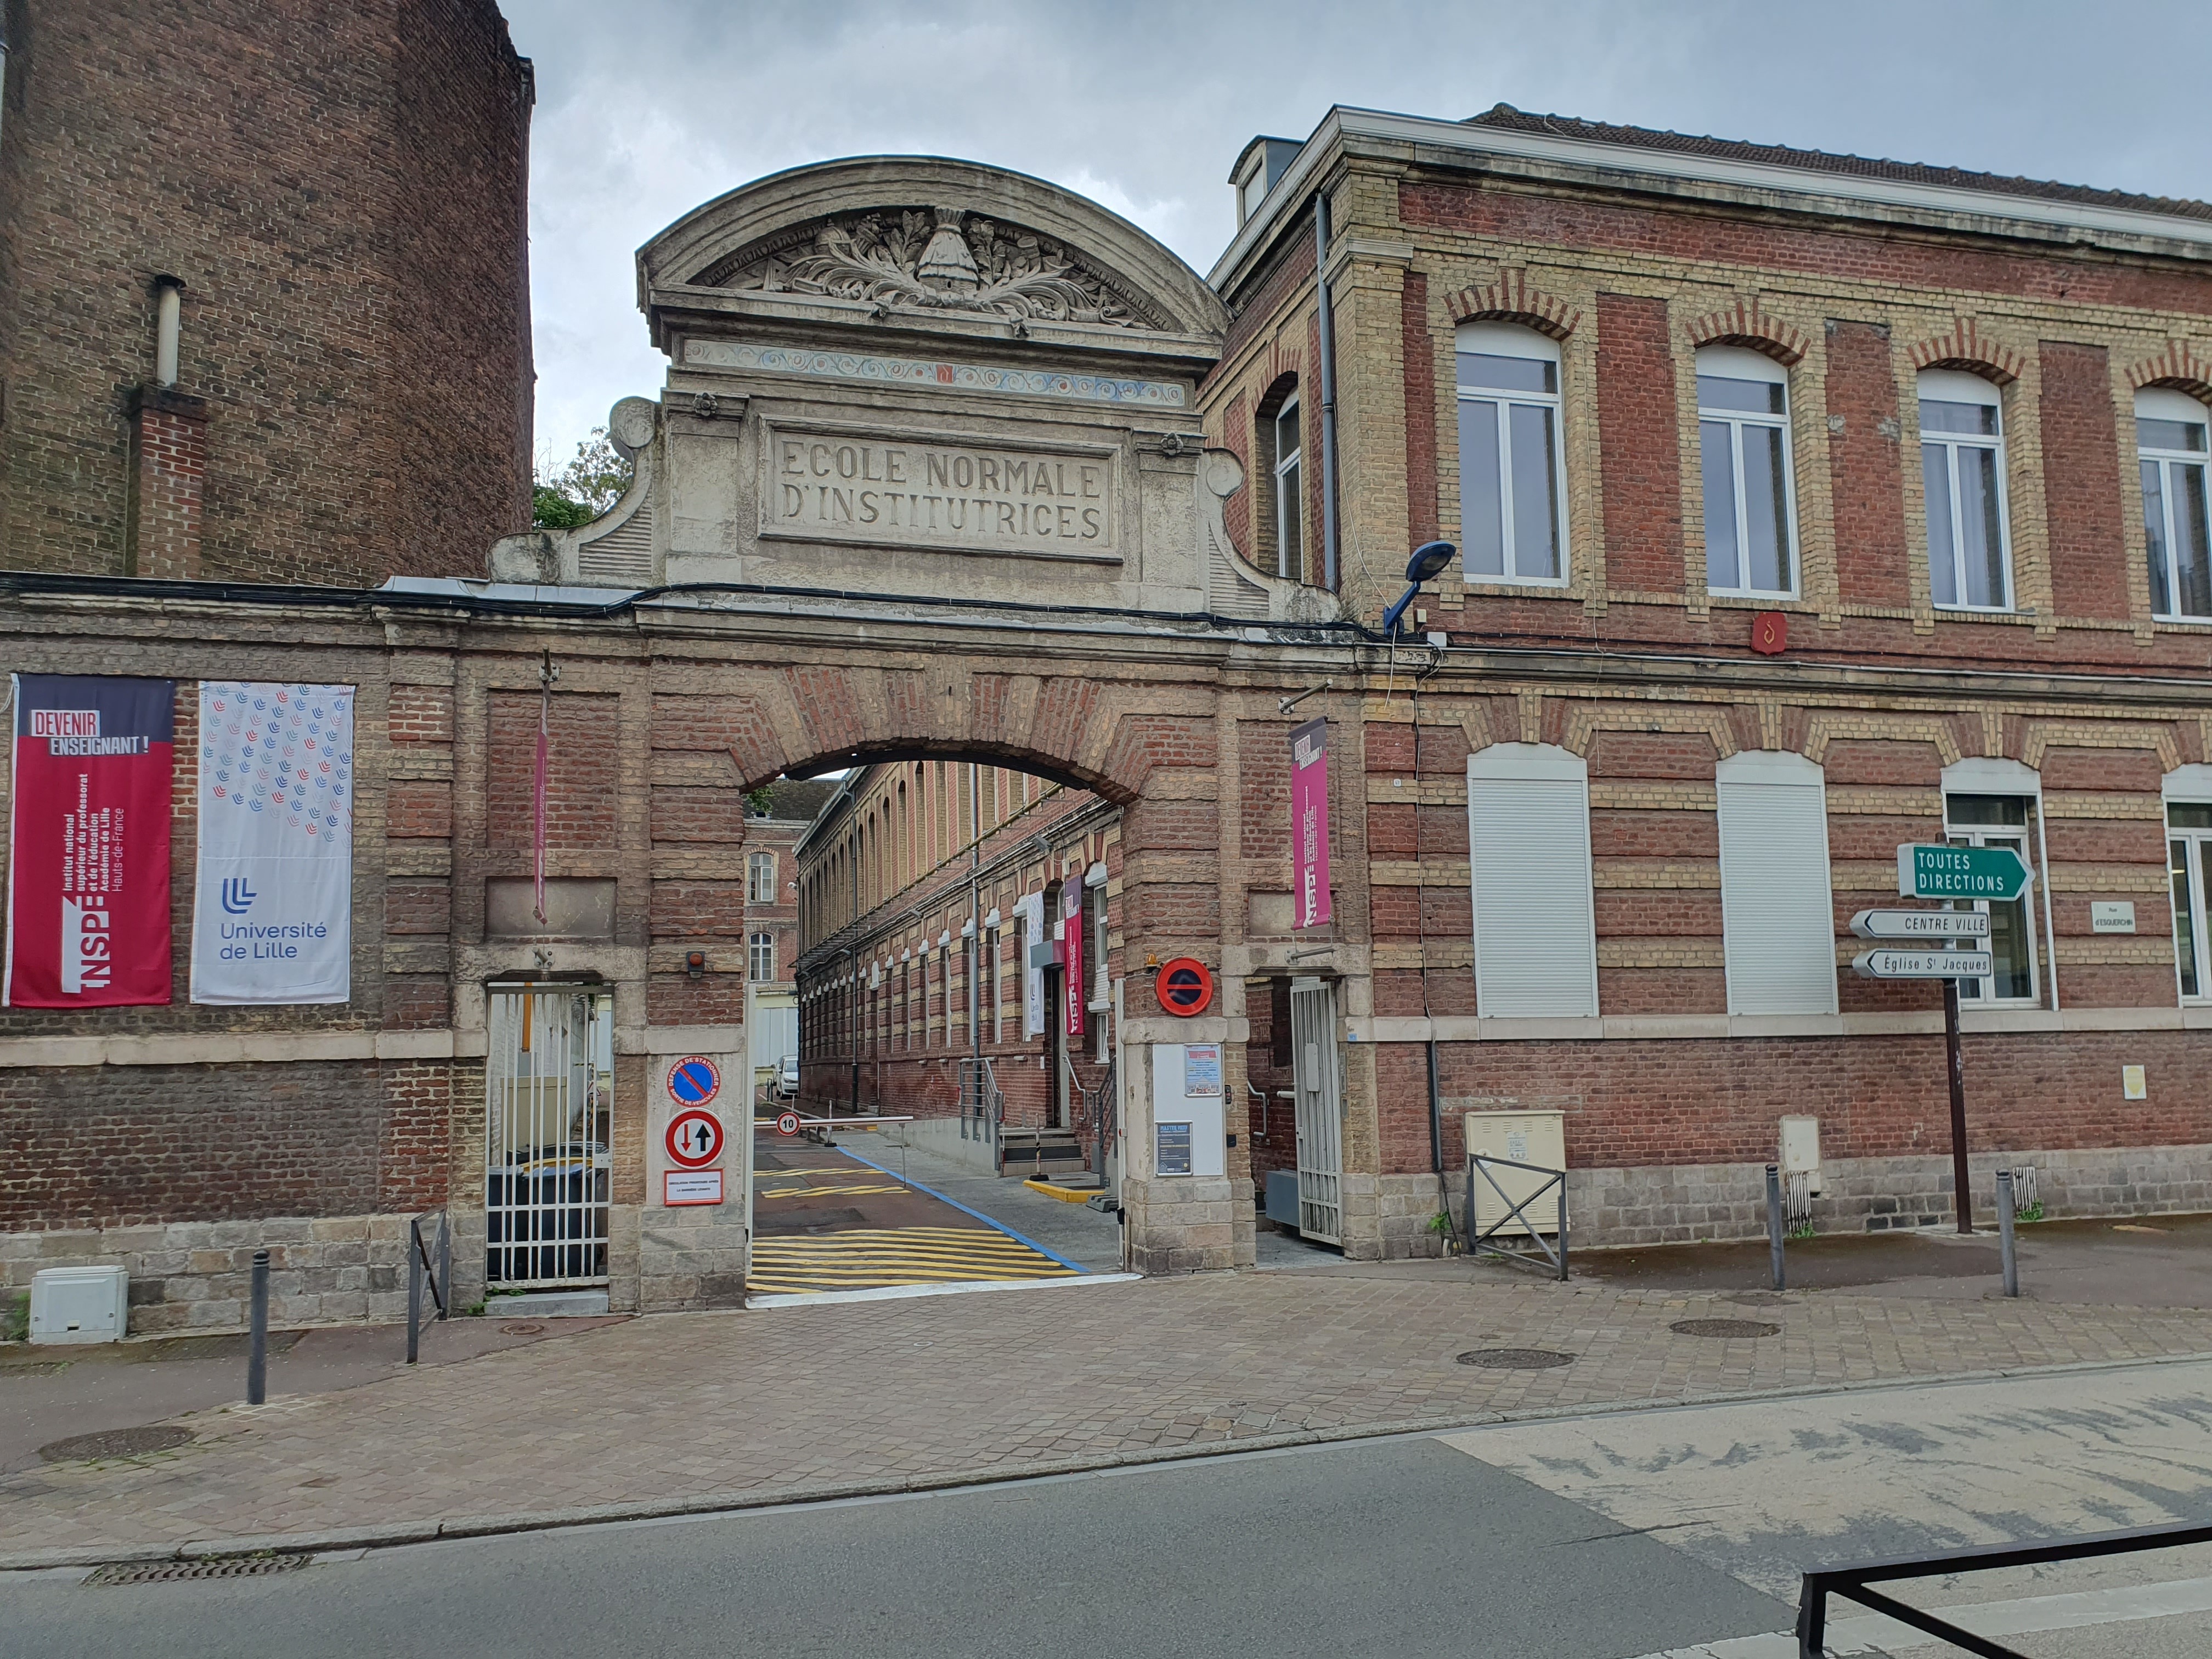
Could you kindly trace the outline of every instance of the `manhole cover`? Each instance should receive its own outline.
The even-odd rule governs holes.
[[[1536,1370],[1564,1366],[1572,1363],[1576,1356],[1553,1351],[1524,1348],[1499,1348],[1468,1351],[1456,1356],[1456,1362],[1461,1364],[1486,1369],[1517,1370]]]
[[[541,1322],[511,1322],[501,1325],[500,1328],[502,1334],[512,1335],[532,1335],[543,1334],[547,1327]]]
[[[307,1553],[196,1560],[114,1564],[101,1567],[83,1581],[87,1585],[113,1586],[186,1580],[218,1579],[283,1572],[306,1567],[312,1559]]]
[[[1768,1322],[1721,1318],[1703,1318],[1674,1322],[1669,1328],[1674,1334],[1706,1338],[1759,1338],[1779,1334],[1782,1327]]]
[[[130,1456],[173,1449],[189,1443],[194,1437],[191,1430],[173,1425],[149,1425],[96,1432],[63,1438],[40,1447],[38,1455],[47,1462],[67,1462]]]

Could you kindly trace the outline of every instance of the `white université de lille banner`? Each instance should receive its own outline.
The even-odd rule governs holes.
[[[343,1004],[349,997],[352,768],[355,686],[203,681],[200,684],[197,870],[190,998],[195,1004]]]

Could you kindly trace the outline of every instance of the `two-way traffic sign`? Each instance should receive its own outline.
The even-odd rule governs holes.
[[[1949,979],[1984,977],[1993,972],[1993,956],[1986,951],[1922,951],[1881,949],[1860,953],[1853,961],[1854,970],[1863,977],[1879,979]]]

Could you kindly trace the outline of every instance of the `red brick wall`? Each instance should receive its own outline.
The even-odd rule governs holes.
[[[548,748],[546,821],[548,848],[559,849],[608,848],[617,843],[617,699],[611,696],[555,692],[547,712]],[[497,848],[528,848],[533,844],[535,751],[541,700],[534,692],[494,692],[489,698],[486,805],[487,845]]]
[[[2120,617],[2129,613],[2121,496],[2122,479],[2107,349],[2100,346],[2045,341],[2039,343],[2041,434],[2045,479],[2045,507],[2056,607],[2060,616]]]
[[[0,1070],[0,1228],[43,1229],[263,1217],[358,1214],[379,1208],[380,1149],[388,1118],[396,1120],[394,1153],[416,1170],[398,1179],[408,1190],[423,1190],[421,1104],[387,1101],[374,1064]]]
[[[1762,218],[1739,218],[1436,181],[1412,180],[1400,186],[1400,210],[1406,222],[1524,243],[1855,278],[1911,289],[2043,296],[2062,284],[2069,301],[2086,306],[2119,306],[2212,315],[2212,287],[2197,276],[2144,264],[2097,263],[1979,250],[1949,241],[1906,240],[1873,228],[1862,232],[1788,228]]]
[[[129,574],[159,579],[194,580],[201,574],[207,453],[206,407],[201,400],[155,390],[146,394],[135,415],[131,481]]]
[[[1648,592],[1680,592],[1683,586],[1680,442],[1676,386],[1665,301],[1602,292],[1598,295],[1597,404],[1602,459],[1606,564],[1608,586]]]
[[[1873,324],[1832,320],[1827,325],[1828,363],[1826,393],[1832,422],[1841,420],[1841,429],[1831,431],[1830,459],[1839,589],[1844,602],[1903,606],[1909,599],[1899,418],[1889,331]]]
[[[7,109],[0,131],[0,565],[118,575],[128,568],[132,430],[124,391],[152,377],[156,273],[185,280],[179,391],[208,401],[201,574],[212,579],[375,584],[392,573],[481,574],[489,542],[528,523],[531,386],[523,200],[528,115],[524,74],[493,0],[367,0],[341,7],[281,0],[43,0],[11,7]]]

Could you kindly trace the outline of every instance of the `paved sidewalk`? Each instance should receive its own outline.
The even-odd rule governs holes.
[[[1923,1299],[1826,1291],[1777,1297],[1533,1280],[1493,1267],[1447,1261],[1162,1279],[640,1319],[326,1395],[298,1396],[179,1418],[198,1437],[179,1450],[94,1464],[43,1464],[0,1480],[0,1555],[19,1564],[369,1528],[386,1536],[481,1530],[592,1510],[642,1512],[1048,1472],[1198,1449],[1383,1428],[1477,1423],[1510,1414],[2212,1352],[2212,1310]],[[1545,1370],[1487,1370],[1455,1362],[1462,1352],[1497,1347],[1554,1350],[1572,1360]],[[1754,1339],[1676,1334],[1674,1322],[1713,1317],[1773,1322],[1780,1333]]]

